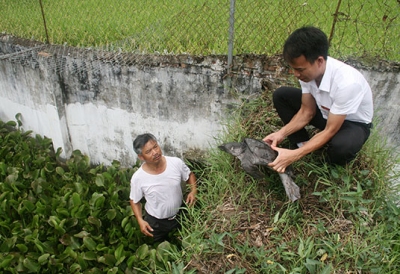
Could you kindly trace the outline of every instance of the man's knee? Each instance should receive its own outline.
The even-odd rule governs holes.
[[[356,155],[361,148],[355,146],[349,143],[345,143],[335,142],[333,139],[328,145],[327,154],[328,158],[328,162],[339,165],[344,165],[348,163],[356,157]]]
[[[343,165],[349,162],[355,158],[357,154],[362,148],[366,140],[368,139],[370,131],[366,128],[350,122],[345,121],[341,129],[328,143],[328,149],[327,151],[329,159],[331,163]]]
[[[272,97],[274,104],[275,104],[283,99],[287,98],[291,95],[290,92],[293,91],[294,88],[290,87],[287,87],[283,86],[278,88],[273,92]]]

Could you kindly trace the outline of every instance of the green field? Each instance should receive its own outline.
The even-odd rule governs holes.
[[[122,50],[132,52],[186,53],[203,55],[214,54],[227,54],[229,31],[229,21],[230,1],[226,0],[207,1],[203,0],[185,1],[181,0],[167,1],[137,1],[123,0],[117,1],[81,0],[41,0],[46,21],[47,35],[44,26],[40,1],[18,0],[20,1],[0,0],[0,31],[9,34],[24,38],[37,40],[50,43],[82,47],[97,47],[110,50]],[[338,1],[309,0],[283,1],[242,0],[236,1],[235,12],[234,54],[252,53],[259,54],[271,54],[280,53],[282,45],[288,34],[298,27],[305,25],[315,25],[324,30],[331,38],[331,55],[338,57],[354,56],[359,57],[371,56],[395,61],[400,61],[400,51],[397,45],[400,38],[400,4],[395,0],[384,0],[380,1],[370,0],[343,0],[337,12]]]

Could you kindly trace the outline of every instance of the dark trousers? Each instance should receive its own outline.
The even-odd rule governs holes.
[[[143,220],[147,221],[152,228],[153,229],[152,233],[154,242],[170,241],[169,234],[180,228],[180,220],[179,211],[178,214],[172,219],[159,219],[146,213]]]
[[[342,126],[339,130],[327,144],[327,151],[328,161],[334,164],[343,165],[354,159],[356,155],[361,149],[363,145],[370,135],[371,124],[367,124],[349,121],[345,120]],[[287,124],[299,110],[301,106],[302,93],[301,89],[290,87],[279,87],[273,94],[273,102],[279,116],[285,125]],[[304,128],[288,136],[289,141],[294,145],[300,142],[309,141],[309,136],[308,131]],[[322,114],[316,105],[316,113],[315,115],[309,124],[321,130],[325,128],[327,120],[323,118]]]

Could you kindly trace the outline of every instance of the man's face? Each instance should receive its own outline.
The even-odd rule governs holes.
[[[162,153],[161,149],[156,141],[152,140],[150,140],[143,146],[142,151],[143,152],[139,155],[138,156],[141,160],[146,162],[147,163],[151,164],[152,163],[158,163],[162,158]]]
[[[324,67],[325,61],[323,57],[321,56],[316,60],[312,63],[309,62],[304,56],[305,55],[301,55],[300,57],[295,58],[288,63],[292,67],[293,71],[295,77],[304,82],[309,82],[313,80],[320,82],[322,78],[324,71]]]

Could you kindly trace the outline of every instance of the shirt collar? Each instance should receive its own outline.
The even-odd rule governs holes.
[[[319,89],[323,91],[329,92],[330,90],[331,83],[330,82],[331,78],[330,76],[332,72],[332,68],[330,60],[332,59],[328,56],[327,58],[325,71],[320,84]]]

